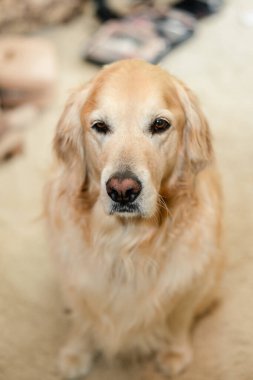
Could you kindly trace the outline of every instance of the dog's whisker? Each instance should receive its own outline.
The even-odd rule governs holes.
[[[163,198],[161,197],[163,196],[159,196],[158,201],[159,204],[162,209],[166,211],[168,217],[168,215],[172,215],[171,214],[169,210],[168,207],[165,202]]]
[[[166,203],[164,199],[161,195],[162,194],[157,193],[158,200],[158,204],[160,207],[162,209],[166,211],[166,215],[172,218],[172,213],[169,209],[167,204]],[[160,212],[162,211],[160,210],[159,210]]]

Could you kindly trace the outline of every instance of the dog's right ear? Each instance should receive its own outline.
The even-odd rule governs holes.
[[[84,162],[85,158],[84,143],[84,130],[81,124],[80,113],[81,115],[81,109],[85,102],[88,94],[89,88],[85,86],[85,88],[77,90],[73,93],[72,93],[67,101],[66,105],[57,125],[54,139],[53,144],[56,154],[60,161],[69,166],[73,166],[76,161]]]

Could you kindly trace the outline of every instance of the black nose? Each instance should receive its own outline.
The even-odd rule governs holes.
[[[106,184],[106,189],[109,196],[113,201],[118,203],[125,204],[134,202],[139,195],[141,191],[142,187],[140,182],[135,175],[128,171],[124,173],[117,173],[108,180]]]

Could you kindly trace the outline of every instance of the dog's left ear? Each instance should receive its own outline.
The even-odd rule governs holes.
[[[175,84],[177,89],[178,95],[183,108],[185,114],[186,124],[184,127],[183,137],[184,143],[183,141],[186,156],[192,169],[195,173],[201,170],[208,164],[212,161],[213,155],[212,142],[210,130],[208,124],[204,115],[194,94],[180,81],[176,80]]]

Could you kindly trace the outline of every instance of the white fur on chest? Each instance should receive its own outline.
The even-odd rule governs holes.
[[[136,331],[144,338],[146,326],[151,333],[158,325],[162,335],[165,333],[164,322],[172,306],[172,296],[189,284],[195,276],[201,274],[210,257],[210,252],[214,248],[209,244],[212,239],[207,229],[202,230],[202,224],[198,223],[190,230],[181,231],[180,239],[171,239],[170,231],[164,231],[162,236],[159,230],[157,236],[147,248],[147,252],[137,249],[150,232],[149,228],[139,228],[132,224],[120,225],[112,217],[95,215],[90,221],[92,234],[89,243],[84,237],[83,224],[82,226],[72,220],[71,215],[65,215],[66,219],[64,234],[62,229],[56,237],[57,257],[65,275],[66,285],[76,293],[78,300],[84,307],[84,318],[87,323],[94,327],[98,336],[103,336],[103,342],[113,346],[110,351],[117,351],[122,344],[127,339]],[[191,244],[197,236],[201,236],[200,242],[196,247],[195,255],[192,254]],[[157,334],[157,330],[143,340],[143,346],[148,347],[147,341]],[[134,337],[133,341],[137,341]]]
[[[127,321],[133,319],[132,311],[134,307],[138,307],[138,318],[140,323],[149,318],[152,319],[152,308],[157,309],[166,296],[169,304],[170,294],[183,287],[185,283],[189,282],[194,275],[196,271],[201,271],[209,255],[202,250],[201,258],[196,251],[196,257],[189,256],[186,238],[183,245],[176,241],[172,244],[165,240],[162,247],[159,243],[159,235],[152,245],[148,247],[148,253],[138,251],[138,246],[145,238],[145,230],[140,230],[139,235],[134,226],[119,227],[106,221],[100,224],[100,229],[93,228],[92,244],[88,244],[84,239],[82,231],[75,225],[71,226],[68,222],[68,232],[61,237],[62,243],[61,256],[72,283],[90,302],[90,307],[99,309],[100,314],[109,315],[113,324],[114,317],[120,317]],[[205,250],[209,251],[210,247],[206,245]],[[201,246],[196,248],[201,251]]]

